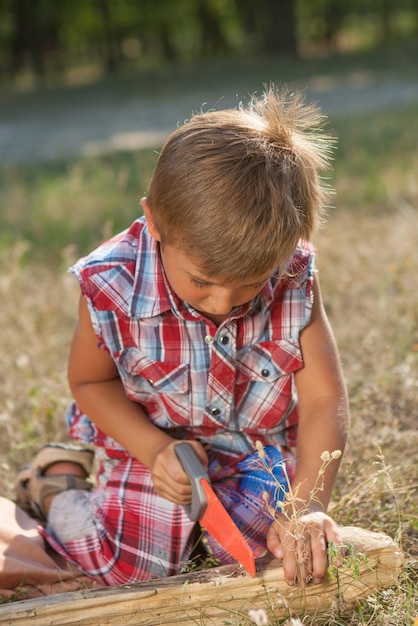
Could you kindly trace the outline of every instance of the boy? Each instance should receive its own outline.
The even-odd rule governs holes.
[[[272,88],[245,108],[197,114],[170,136],[159,157],[147,197],[141,200],[144,216],[71,268],[80,282],[82,293],[69,362],[69,382],[75,402],[68,412],[69,435],[84,443],[96,445],[99,468],[97,486],[90,494],[85,479],[91,469],[91,452],[48,446],[37,455],[28,474],[20,476],[21,495],[47,518],[44,538],[60,553],[102,584],[120,584],[177,573],[191,552],[195,529],[181,506],[190,502],[192,489],[173,448],[180,439],[188,439],[209,472],[216,492],[258,556],[268,549],[282,561],[288,583],[320,582],[327,571],[327,542],[341,543],[336,524],[325,514],[339,462],[328,464],[321,490],[313,493],[324,450],[344,450],[348,428],[347,398],[335,343],[323,308],[309,240],[321,218],[325,196],[318,173],[327,163],[328,147],[324,138],[312,132],[321,120],[316,110]],[[263,445],[282,489],[260,467],[257,442]],[[229,562],[228,554],[208,535],[208,548],[223,562]],[[282,502],[287,475],[297,499]],[[265,492],[276,513],[274,522],[265,501]]]

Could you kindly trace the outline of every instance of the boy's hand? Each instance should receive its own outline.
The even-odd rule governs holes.
[[[155,489],[159,495],[177,504],[184,505],[191,503],[192,491],[189,479],[182,466],[174,450],[175,445],[179,444],[180,440],[174,440],[159,451],[155,458],[153,465],[150,469]],[[207,467],[208,459],[205,451],[202,445],[197,441],[188,441],[195,450],[205,467]]]
[[[303,585],[313,580],[314,583],[320,583],[327,572],[328,562],[327,546],[330,541],[341,547],[343,543],[336,524],[330,517],[321,511],[307,513],[301,516],[296,523],[280,514],[270,528],[267,537],[267,547],[276,558],[283,559],[283,568],[285,578],[289,585],[298,584]],[[340,559],[337,558],[336,564],[340,567]],[[344,554],[342,546],[340,553],[342,558]]]

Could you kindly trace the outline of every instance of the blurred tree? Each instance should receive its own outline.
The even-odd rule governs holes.
[[[201,56],[213,57],[221,52],[223,53],[228,50],[228,43],[223,31],[222,24],[222,17],[216,6],[212,0],[197,0],[197,16],[200,27],[200,50]]]
[[[105,70],[111,73],[117,69],[121,61],[121,44],[120,39],[118,36],[118,24],[115,18],[115,3],[108,0],[96,0],[96,4],[103,28],[102,45],[102,53]]]
[[[176,32],[183,27],[182,20],[178,14],[179,10],[179,5],[170,7],[170,0],[160,0],[157,7],[152,1],[149,3],[147,24],[148,40],[154,44],[149,47],[154,50],[154,54],[162,56],[165,61],[172,62],[177,60],[179,55],[178,45],[176,39]]]
[[[323,8],[324,36],[328,49],[331,50],[337,48],[337,39],[343,25],[344,19],[347,14],[347,3],[343,0],[325,0]]]
[[[283,54],[293,56],[297,56],[296,27],[295,0],[282,0],[279,2],[276,0],[259,0],[258,4],[264,17],[263,24],[264,38],[265,44],[262,51],[271,54]]]
[[[40,0],[14,0],[11,6],[12,18],[11,57],[11,71],[13,76],[24,67],[26,63],[29,63],[36,75],[41,76],[44,70],[42,36],[41,9]]]
[[[355,10],[352,5],[357,1],[353,0],[350,5],[343,0],[299,0],[298,7],[298,27],[301,32],[300,37],[303,41],[312,43],[319,42],[325,45],[328,51],[337,49],[338,45],[338,38],[344,26],[344,22],[350,11]],[[364,0],[357,0],[361,2]]]
[[[255,4],[254,0],[235,0],[237,14],[243,29],[252,42],[258,52],[270,54],[284,54],[292,56],[297,56],[296,21],[295,0],[258,0]]]
[[[418,31],[418,0],[330,0],[214,0],[91,0],[0,0],[0,71],[15,76],[29,69],[36,77],[86,63],[101,64],[105,72],[116,72],[127,62],[143,66],[156,63],[198,59],[230,54],[250,55],[265,54],[296,56],[303,48],[325,44],[328,50],[339,49],[342,31],[361,32],[367,37],[386,43],[406,32],[405,24],[409,24],[409,33],[414,32],[411,24],[414,19]],[[361,37],[351,37],[352,41],[361,41]]]
[[[388,43],[392,37],[392,33],[391,22],[392,22],[391,15],[393,4],[390,0],[379,0],[380,12],[381,38],[384,43]]]

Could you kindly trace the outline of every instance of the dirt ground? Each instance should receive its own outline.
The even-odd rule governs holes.
[[[213,88],[206,93],[202,91],[157,98],[147,93],[140,96],[137,88],[129,94],[108,93],[104,95],[101,90],[80,90],[70,90],[66,93],[51,90],[43,101],[38,102],[31,97],[22,97],[13,102],[0,95],[0,164],[55,160],[83,155],[90,156],[121,150],[134,150],[145,147],[158,147],[171,131],[194,111],[234,106],[242,99],[248,98],[248,94],[235,94],[231,88],[216,93]],[[317,77],[294,85],[305,92],[307,99],[317,102],[331,121],[333,116],[414,102],[418,101],[418,81],[409,80],[383,81],[374,79],[366,73],[356,72],[343,79]]]

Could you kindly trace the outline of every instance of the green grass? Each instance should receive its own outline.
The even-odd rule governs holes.
[[[418,115],[418,104],[396,109],[335,119],[334,124],[335,133],[338,139],[337,149],[335,157],[335,186],[338,192],[337,204],[354,211],[375,210],[379,212],[413,202],[416,198],[416,173],[418,169],[418,134],[412,131]]]
[[[326,228],[317,235],[318,261],[324,299],[340,350],[351,401],[352,427],[350,442],[335,488],[331,512],[339,523],[385,532],[401,543],[407,563],[397,585],[362,601],[357,608],[340,615],[332,612],[314,620],[315,626],[410,626],[418,614],[417,597],[418,519],[416,458],[418,405],[418,313],[417,294],[418,239],[417,222],[418,200],[418,149],[415,129],[418,107],[414,105],[369,114],[331,118],[329,127],[338,140],[333,173],[328,176],[337,191]],[[0,206],[2,226],[0,233],[0,326],[8,331],[0,333],[0,383],[0,482],[3,494],[13,498],[13,478],[16,467],[27,460],[46,439],[66,440],[63,414],[70,397],[66,380],[66,361],[77,310],[78,288],[64,268],[107,236],[129,225],[139,215],[139,198],[145,193],[157,154],[152,149],[89,159],[0,168]]]
[[[141,213],[139,202],[147,189],[151,173],[157,157],[153,150],[145,150],[138,153],[122,153],[106,157],[17,167],[7,166],[0,169],[0,203],[2,214],[2,227],[0,237],[0,244],[7,246],[19,239],[27,242],[30,247],[30,254],[37,258],[46,255],[50,258],[57,258],[63,248],[74,245],[79,253],[85,252],[105,237],[126,227]]]

